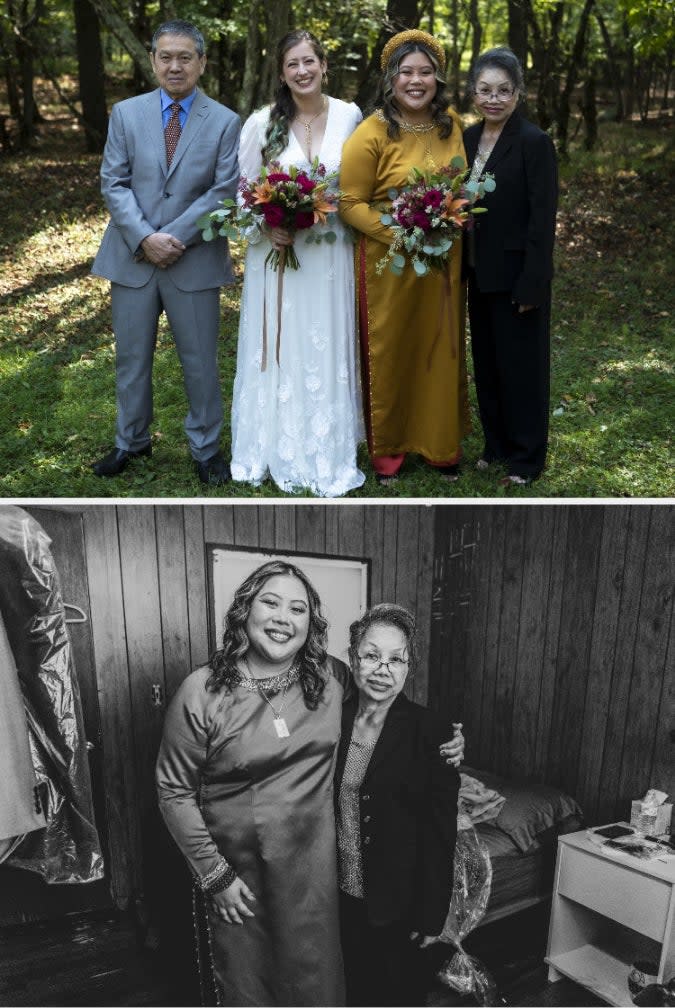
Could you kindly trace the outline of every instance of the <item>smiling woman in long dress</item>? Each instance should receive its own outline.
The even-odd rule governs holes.
[[[269,475],[283,491],[309,490],[320,496],[339,496],[363,484],[365,477],[356,464],[357,443],[363,438],[356,353],[352,248],[337,214],[331,214],[328,227],[338,233],[335,243],[307,244],[303,233],[296,238],[279,227],[251,235],[246,256],[232,412],[232,479],[258,484]],[[294,31],[281,40],[278,52],[279,86],[275,103],[252,114],[243,126],[239,155],[242,177],[255,180],[263,164],[278,160],[284,170],[293,165],[307,170],[316,156],[329,173],[339,172],[343,144],[362,117],[357,106],[322,94],[322,78],[326,70],[325,50],[310,32]],[[279,356],[274,351],[280,287],[278,274],[264,264],[272,248],[280,249],[293,242],[300,269],[284,269]],[[270,348],[263,368],[263,333],[266,323]]]

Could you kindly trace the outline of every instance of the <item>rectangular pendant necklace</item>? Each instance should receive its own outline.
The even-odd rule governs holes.
[[[277,711],[261,687],[259,687],[259,692],[271,709],[274,715],[273,722],[276,733],[279,739],[287,738],[291,735],[285,719],[281,716],[286,700],[286,693],[289,685],[287,681],[281,699],[281,705]]]
[[[290,733],[288,727],[284,718],[278,716],[273,719],[273,722],[277,735],[280,739],[289,737]]]

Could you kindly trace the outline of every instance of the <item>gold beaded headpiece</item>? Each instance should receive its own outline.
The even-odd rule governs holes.
[[[422,44],[432,52],[436,58],[441,70],[445,71],[446,60],[445,53],[439,41],[429,34],[421,30],[415,29],[410,29],[398,33],[390,38],[384,47],[381,56],[381,68],[384,73],[394,51],[404,44],[411,42]]]

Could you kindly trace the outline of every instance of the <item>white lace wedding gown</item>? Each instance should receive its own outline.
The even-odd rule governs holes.
[[[253,235],[246,254],[232,410],[232,479],[259,484],[269,474],[285,493],[309,488],[316,496],[335,497],[363,484],[365,476],[356,466],[356,448],[363,435],[356,339],[353,267],[353,249],[336,214],[330,214],[328,226],[338,234],[336,243],[305,244],[306,231],[297,234],[294,247],[301,267],[296,271],[286,268],[283,275],[279,364],[276,360],[278,274],[263,263],[272,246],[264,236]],[[357,106],[330,97],[326,128],[318,157],[330,173],[339,169],[343,143],[362,118]],[[239,157],[242,176],[252,180],[259,175],[269,107],[252,114],[242,128]],[[284,166],[308,166],[307,157],[291,130],[288,145],[277,159]],[[264,304],[267,317],[267,364],[262,371]]]

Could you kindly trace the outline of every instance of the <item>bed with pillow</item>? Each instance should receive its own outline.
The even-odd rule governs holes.
[[[560,834],[573,832],[583,827],[583,813],[575,798],[554,787],[510,779],[485,771],[463,766],[462,771],[506,798],[496,818],[476,825],[477,832],[490,851],[493,873],[491,893],[486,913],[480,924],[485,924],[540,903],[551,896],[557,848],[557,839]]]

